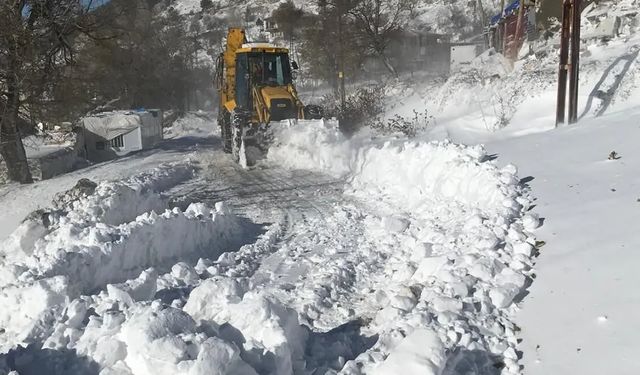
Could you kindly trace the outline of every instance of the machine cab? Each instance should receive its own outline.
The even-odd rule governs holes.
[[[235,98],[237,107],[254,110],[254,95],[258,94],[269,109],[271,120],[279,120],[287,118],[295,118],[297,114],[290,88],[292,81],[291,66],[287,49],[263,43],[258,44],[244,44],[236,53],[236,86]]]

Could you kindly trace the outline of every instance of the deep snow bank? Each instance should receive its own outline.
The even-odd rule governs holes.
[[[217,124],[213,113],[200,111],[196,112],[190,112],[179,118],[172,123],[170,127],[164,128],[163,132],[165,139],[170,139],[182,137],[207,137],[217,131]]]
[[[0,342],[3,348],[35,340],[50,329],[51,319],[61,312],[67,303],[81,294],[88,294],[111,283],[117,283],[138,277],[142,271],[150,267],[155,267],[161,270],[174,264],[178,260],[195,262],[199,257],[216,257],[233,246],[244,234],[239,222],[221,203],[213,209],[201,204],[192,204],[184,211],[168,208],[168,200],[161,192],[191,176],[191,166],[180,163],[164,166],[122,181],[100,183],[94,190],[81,193],[76,189],[56,198],[53,209],[40,211],[26,219],[10,238],[0,245],[0,254],[4,254],[0,262],[0,306]],[[112,287],[109,293],[115,293],[131,303],[137,299],[135,293],[128,299]],[[150,276],[153,292],[137,292],[144,294],[155,293],[157,275]]]
[[[446,201],[480,209],[490,214],[514,215],[522,209],[515,166],[508,166],[500,170],[495,164],[487,162],[488,157],[482,145],[470,147],[454,144],[448,141],[436,142],[412,142],[404,140],[376,139],[366,134],[357,135],[351,139],[346,139],[335,126],[320,121],[300,126],[282,126],[274,131],[276,141],[269,151],[268,159],[289,168],[318,170],[340,177],[348,178],[355,190],[366,190],[367,194],[375,194],[393,203],[403,210],[418,213],[422,207],[434,200]]]
[[[209,279],[193,290],[185,306],[184,310],[197,320],[220,326],[219,330],[220,336],[236,343],[243,348],[244,359],[252,365],[259,373],[289,375],[301,372],[304,368],[303,356],[307,331],[298,322],[298,314],[295,310],[282,306],[280,302],[272,297],[254,292],[245,293],[236,279]]]
[[[526,188],[521,185],[514,165],[498,168],[481,146],[468,147],[447,142],[416,142],[399,139],[373,139],[365,133],[346,140],[336,129],[319,122],[306,126],[282,127],[276,131],[276,140],[269,153],[269,160],[289,167],[320,170],[349,180],[351,189],[347,192],[390,214],[377,218],[371,215],[365,219],[366,237],[378,244],[374,258],[378,257],[383,268],[376,276],[384,287],[372,293],[370,303],[378,307],[369,326],[379,337],[375,345],[353,361],[346,363],[341,373],[349,374],[356,370],[366,374],[427,373],[465,373],[474,369],[487,374],[497,366],[504,367],[503,375],[520,373],[516,351],[517,329],[512,320],[518,298],[528,284],[532,271],[535,237],[530,233],[540,225],[537,215],[527,213],[532,203]],[[417,344],[424,348],[415,350]]]

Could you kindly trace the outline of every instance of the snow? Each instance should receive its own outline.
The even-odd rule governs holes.
[[[461,333],[474,337],[463,345],[469,351],[480,347],[499,356],[508,348],[515,352],[515,337],[504,330],[488,335],[475,336],[470,326],[477,326],[479,331],[492,330],[485,325],[498,319],[502,326],[513,327],[512,314],[515,299],[526,287],[532,260],[529,256],[514,253],[513,247],[523,242],[536,243],[529,229],[534,231],[533,215],[525,215],[532,203],[527,191],[520,184],[516,168],[510,164],[501,169],[488,159],[484,148],[459,145],[446,141],[434,142],[376,139],[365,133],[350,139],[343,138],[335,128],[322,122],[297,126],[285,126],[276,131],[276,140],[269,153],[270,161],[293,168],[315,168],[347,179],[350,187],[347,192],[365,202],[379,202],[396,215],[382,217],[378,223],[372,222],[366,236],[380,243],[399,241],[386,256],[383,273],[386,284],[378,300],[379,309],[372,324],[380,335],[394,335],[400,328],[410,335],[426,325],[435,329],[445,348],[452,350],[459,344],[458,335],[451,335],[449,330],[457,325]],[[374,371],[379,367],[383,373],[398,373],[398,363],[406,360],[408,349],[393,341],[386,346],[381,338],[375,346],[356,360],[360,367]],[[455,357],[429,363],[424,359],[415,359],[415,371],[438,374],[442,365]],[[389,355],[399,346],[401,354],[386,365],[379,364],[374,353]],[[515,359],[505,361],[505,373],[517,373]],[[475,303],[487,306],[479,311],[468,308]],[[414,365],[407,364],[402,370],[411,371]]]
[[[640,108],[636,107],[548,132],[488,144],[487,148],[518,164],[523,172],[535,177],[530,183],[538,198],[538,212],[546,219],[537,236],[546,242],[536,265],[537,276],[517,321],[522,328],[524,360],[525,367],[530,374],[564,373],[598,374],[613,371],[620,374],[634,374],[640,372],[635,356],[638,350],[634,333],[640,329],[640,320],[635,312],[638,301],[635,286],[640,281],[635,270],[638,258],[632,250],[640,246],[634,225],[640,218],[638,208],[638,189],[640,182],[636,173],[639,157],[636,142],[640,129],[637,124],[640,114]],[[614,150],[622,156],[620,160],[608,160],[607,155]],[[528,253],[532,250],[525,245],[517,252]],[[598,321],[603,314],[608,317],[604,325]]]
[[[155,294],[157,276],[154,272],[140,276],[148,279],[124,288],[108,284],[116,283],[133,278],[150,266],[161,267],[176,258],[194,261],[203,256],[216,257],[234,244],[244,233],[235,219],[225,211],[223,206],[211,209],[202,204],[192,204],[183,212],[178,208],[166,209],[167,202],[152,189],[164,189],[174,181],[182,179],[181,174],[190,173],[182,164],[156,169],[147,174],[135,176],[126,181],[114,183],[101,183],[93,194],[72,202],[67,212],[53,211],[49,213],[47,225],[38,219],[27,219],[8,240],[0,246],[5,259],[0,265],[2,292],[0,301],[6,304],[0,322],[4,328],[3,344],[11,346],[41,334],[35,326],[43,319],[60,311],[65,304],[61,302],[106,286],[111,299],[130,305],[136,300],[150,299]],[[27,305],[31,316],[24,317],[16,313],[25,307],[20,301],[34,300],[35,306]],[[35,300],[38,295],[42,295],[42,300]]]
[[[219,298],[216,292],[220,289],[213,283],[204,283],[193,291],[184,309],[198,320],[205,321],[219,325],[221,336],[226,336],[231,341],[240,342],[248,353],[245,358],[259,373],[264,373],[290,375],[298,372],[302,369],[303,347],[306,337],[306,331],[299,323],[296,311],[284,307],[276,300],[261,294],[249,293],[232,298],[224,297],[227,302],[213,307],[204,306],[213,298]],[[209,311],[203,313],[202,308]]]
[[[391,375],[400,373],[410,375],[437,375],[441,374],[447,357],[444,353],[444,348],[437,334],[431,331],[424,329],[418,329],[402,340],[400,344],[390,354],[381,365],[377,367],[372,371],[372,375]]]
[[[37,136],[34,135],[26,137],[23,140],[25,151],[29,159],[35,159],[49,156],[66,149],[72,148],[75,142],[74,135],[54,132],[49,132],[45,134]]]
[[[4,240],[0,247],[0,374],[15,370],[22,375],[47,373],[154,374],[491,374],[638,374],[636,333],[640,328],[637,315],[638,243],[638,155],[640,78],[637,61],[631,60],[626,70],[616,58],[633,55],[638,39],[633,23],[625,23],[624,35],[605,44],[594,40],[585,46],[582,106],[587,110],[579,124],[553,129],[554,47],[548,46],[548,56],[526,57],[508,71],[501,56],[488,53],[444,84],[396,81],[388,115],[401,114],[424,105],[438,120],[414,139],[365,131],[346,139],[331,121],[285,122],[274,127],[274,142],[266,160],[251,168],[238,166],[221,152],[211,114],[190,114],[166,130],[171,139],[151,151],[27,187],[10,186],[0,189],[0,201],[13,212],[0,214]],[[610,104],[594,96],[589,109],[586,98],[599,84],[613,99]],[[82,176],[94,180],[60,196]]]
[[[386,140],[374,141],[366,134],[347,140],[337,129],[323,122],[318,122],[297,126],[284,127],[276,131],[276,144],[271,148],[268,156],[271,161],[293,168],[319,169],[341,177],[348,176],[354,189],[361,190],[383,197],[405,211],[421,212],[423,207],[434,204],[433,200],[448,201],[477,208],[489,212],[497,211],[509,216],[511,211],[518,211],[522,204],[516,201],[518,180],[515,176],[516,170],[510,165],[499,171],[492,163],[483,162],[487,155],[481,146],[469,147],[446,142],[413,142]],[[367,188],[374,188],[375,192],[369,192]]]
[[[205,138],[212,135],[215,130],[211,128],[212,118],[212,114],[200,111],[198,112],[190,112],[179,118],[169,127],[164,129],[164,138],[169,139],[189,137],[194,137]]]
[[[173,5],[176,11],[181,14],[188,14],[192,12],[197,12],[201,11],[200,2],[200,0],[180,0],[178,1],[174,1]]]
[[[524,215],[531,203],[528,192],[519,185],[515,167],[498,168],[481,147],[468,147],[446,142],[406,142],[395,139],[372,139],[366,134],[347,140],[337,133],[333,122],[307,121],[278,128],[269,161],[253,169],[233,168],[232,172],[252,181],[279,181],[265,202],[282,201],[304,205],[275,216],[264,205],[246,213],[258,220],[276,220],[251,243],[255,227],[233,214],[234,206],[186,200],[180,207],[171,207],[171,194],[201,178],[197,166],[207,162],[227,169],[219,151],[212,151],[216,161],[208,161],[210,151],[197,151],[192,159],[173,162],[126,177],[98,183],[57,197],[54,209],[46,209],[19,224],[2,246],[2,302],[8,306],[0,317],[2,350],[21,360],[35,354],[46,364],[52,354],[70,350],[106,373],[142,374],[201,373],[215,369],[221,373],[297,374],[316,369],[345,373],[359,367],[365,373],[395,373],[402,362],[415,371],[439,373],[469,351],[480,350],[498,355],[517,346],[512,331],[494,327],[514,327],[510,317],[515,295],[524,289],[531,263],[530,256],[512,253],[513,246],[534,240],[525,227]],[[297,187],[277,188],[297,181],[273,162],[292,168],[315,168],[348,181],[345,192],[312,188],[320,179],[300,181],[312,189],[309,196]],[[177,123],[177,141],[189,139],[192,127]],[[415,176],[395,166],[405,163],[416,170]],[[393,179],[411,180],[400,191]],[[480,359],[483,365],[496,365],[488,354]],[[513,360],[504,366],[513,373],[517,368]],[[213,169],[215,179],[228,177]],[[506,296],[498,301],[492,296],[498,292]],[[15,366],[28,374],[37,370]],[[78,367],[83,363],[65,356]],[[30,314],[19,313],[26,305]]]
[[[584,116],[577,125],[554,128],[556,55],[538,58],[530,57],[518,63],[512,72],[500,73],[501,79],[488,78],[503,67],[499,61],[478,61],[481,78],[464,82],[460,76],[454,77],[434,96],[432,84],[409,85],[401,102],[392,109],[391,114],[426,105],[439,121],[422,136],[427,139],[448,139],[454,142],[476,143],[483,142],[487,153],[503,163],[514,162],[536,196],[536,214],[529,213],[522,218],[522,225],[529,232],[539,227],[535,241],[513,239],[513,254],[527,257],[540,254],[532,271],[536,277],[519,307],[515,321],[520,329],[522,358],[511,347],[504,352],[504,358],[519,360],[527,374],[577,373],[584,374],[618,373],[633,374],[640,372],[635,356],[638,346],[633,333],[638,330],[637,299],[633,286],[640,282],[634,270],[638,258],[630,249],[639,247],[634,224],[637,220],[638,179],[634,172],[638,158],[635,136],[638,131],[639,66],[635,52],[638,44],[637,17],[634,13],[635,22],[626,19],[621,36],[608,42],[592,41],[585,43],[582,59],[580,111]],[[469,273],[484,280],[499,278],[504,287],[492,289],[489,294],[492,304],[500,306],[510,303],[522,280],[509,272],[492,275],[486,263],[478,262]],[[501,110],[496,101],[498,91],[513,93],[513,98],[526,94],[505,107],[510,122],[503,128],[492,126]],[[612,15],[634,1],[602,3]],[[530,266],[515,258],[507,270]],[[427,262],[426,275],[432,274],[441,265]],[[598,96],[598,91],[611,96],[611,106]],[[623,158],[611,161],[608,157],[613,150]],[[586,23],[587,29],[595,25]]]

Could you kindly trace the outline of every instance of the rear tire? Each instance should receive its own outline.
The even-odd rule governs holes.
[[[223,146],[223,151],[226,153],[232,153],[232,145],[233,133],[231,127],[231,114],[224,108],[219,109],[218,122],[221,129],[221,138]]]
[[[230,136],[231,152],[235,162],[240,163],[243,156],[246,160],[246,155],[241,155],[245,152],[243,148],[243,138],[247,128],[248,128],[250,119],[250,114],[245,111],[239,110],[235,110],[230,116],[231,119],[230,124]],[[249,165],[249,161],[247,159],[247,165]]]

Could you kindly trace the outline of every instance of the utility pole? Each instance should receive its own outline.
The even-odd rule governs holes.
[[[501,20],[504,24],[502,28],[502,36],[501,40],[502,44],[502,51],[501,51],[503,55],[507,56],[507,31],[506,12],[505,8],[506,4],[506,0],[502,0],[501,5]]]
[[[344,117],[346,99],[345,86],[345,76],[344,72],[345,66],[344,58],[343,25],[343,5],[344,4],[340,3],[340,9],[338,9],[339,14],[338,17],[338,35],[339,43],[338,70],[339,87],[341,106],[341,113]]]
[[[573,0],[574,5],[572,11],[572,18],[571,51],[571,61],[569,79],[569,123],[573,124],[578,121],[578,105],[579,83],[580,46],[581,38],[581,10],[582,0]]]
[[[556,126],[565,122],[567,94],[567,78],[569,78],[569,112],[568,116],[570,124],[576,123],[578,119],[579,67],[581,12],[581,8],[582,0],[563,0],[563,19],[561,33],[558,92],[556,120]]]
[[[487,31],[487,27],[486,23],[487,21],[486,14],[483,7],[482,0],[477,0],[478,17],[480,18],[480,23],[482,28],[482,32],[485,36],[485,48],[489,48],[491,44],[489,38],[489,34]]]

